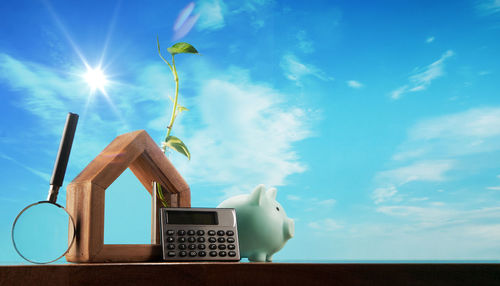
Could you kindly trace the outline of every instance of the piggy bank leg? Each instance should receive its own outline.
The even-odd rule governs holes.
[[[266,253],[254,253],[248,257],[249,261],[254,262],[265,262],[266,260]]]
[[[266,257],[266,261],[268,262],[272,262],[272,253],[271,255],[267,255]]]

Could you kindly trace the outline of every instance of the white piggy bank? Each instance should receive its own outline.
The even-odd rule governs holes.
[[[294,233],[294,221],[286,216],[285,212],[281,205],[276,201],[277,190],[274,187],[266,191],[264,185],[258,185],[250,195],[241,195],[229,198],[222,202],[218,207],[221,208],[232,208],[236,209],[237,222],[238,226],[238,235],[240,246],[240,254],[242,258],[247,258],[251,261],[268,262],[272,262],[272,255],[280,250],[285,244],[287,240],[293,237]]]

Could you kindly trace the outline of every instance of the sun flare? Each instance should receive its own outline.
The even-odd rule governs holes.
[[[107,77],[106,76],[100,68],[101,67],[93,68],[88,67],[86,72],[83,76],[83,77],[93,92],[97,89],[98,89],[104,93],[105,92],[105,88],[108,83]]]

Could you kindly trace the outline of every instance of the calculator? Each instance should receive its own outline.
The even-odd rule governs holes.
[[[160,208],[161,239],[163,254],[163,259],[167,261],[239,261],[240,257],[236,215],[235,209],[227,208]]]

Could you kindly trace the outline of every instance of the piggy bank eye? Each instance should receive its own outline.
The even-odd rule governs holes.
[[[280,211],[279,207],[276,207],[276,210],[279,211]]]

